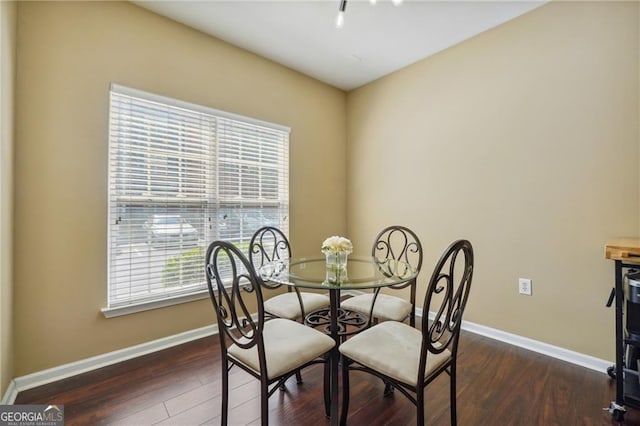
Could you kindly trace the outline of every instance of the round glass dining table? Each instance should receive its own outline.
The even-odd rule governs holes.
[[[305,324],[315,327],[321,327],[337,342],[330,358],[330,425],[337,425],[339,420],[338,411],[338,375],[340,354],[338,348],[343,336],[360,330],[371,323],[371,319],[362,314],[340,309],[340,290],[360,290],[373,289],[376,293],[380,288],[398,285],[416,278],[417,271],[407,263],[391,259],[379,260],[372,257],[348,256],[345,272],[336,280],[335,275],[327,265],[325,258],[293,258],[286,260],[279,260],[265,264],[257,271],[263,280],[295,287],[328,291],[330,299],[330,307],[306,314]]]
[[[385,287],[408,281],[415,278],[416,270],[407,263],[395,260],[377,260],[372,257],[351,256],[347,257],[346,275],[338,282],[330,280],[325,258],[293,258],[282,261],[271,262],[262,267],[259,272],[263,278],[278,283],[300,287],[327,290],[355,290]]]

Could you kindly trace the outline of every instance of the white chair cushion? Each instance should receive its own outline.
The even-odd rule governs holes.
[[[272,297],[264,302],[264,310],[268,313],[276,317],[294,320],[301,317],[301,312],[299,300],[295,292],[289,292]],[[309,313],[318,309],[329,306],[330,300],[327,296],[319,294],[306,292],[301,292],[301,297],[304,305],[305,313]]]
[[[380,293],[376,299],[373,314],[374,318],[378,318],[384,320],[389,320],[402,322],[409,316],[412,306],[409,302],[401,298]],[[350,298],[341,303],[341,307],[347,309],[369,315],[374,294],[364,294],[356,296]]]
[[[417,386],[419,364],[422,340],[422,332],[404,323],[391,321],[381,323],[350,338],[339,347],[340,352],[355,361],[367,367],[380,372],[394,379],[413,386]],[[428,353],[425,371],[425,378],[432,372],[448,360],[451,355],[450,351],[446,350],[439,354]]]
[[[272,379],[292,371],[325,353],[335,346],[335,342],[332,338],[321,332],[291,320],[277,318],[264,323],[263,335],[268,378]],[[234,344],[228,348],[228,354],[233,358],[258,373],[260,372],[257,345],[249,349],[243,349]]]

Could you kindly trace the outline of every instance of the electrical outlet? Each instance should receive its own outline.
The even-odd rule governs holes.
[[[527,278],[519,278],[518,282],[519,288],[519,294],[531,296],[532,294],[532,280]]]

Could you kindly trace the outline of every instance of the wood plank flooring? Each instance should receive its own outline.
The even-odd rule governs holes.
[[[217,335],[22,392],[17,397],[16,404],[64,404],[66,425],[216,425],[220,423],[221,367]],[[615,396],[615,383],[607,375],[463,331],[460,342],[458,388],[458,425],[545,425],[611,425],[616,424],[604,409]],[[415,425],[415,409],[400,393],[388,398],[382,398],[383,386],[379,380],[355,371],[351,376],[351,407],[348,421],[350,425]],[[313,366],[303,372],[304,384],[296,385],[294,377],[288,381],[286,391],[277,391],[270,400],[270,425],[329,425],[323,413],[322,396],[322,366]],[[232,369],[230,377],[230,425],[259,425],[259,387],[257,381],[239,369]],[[449,425],[448,376],[443,374],[427,390],[426,418],[429,425]],[[631,410],[626,414],[624,425],[640,425],[640,412]]]

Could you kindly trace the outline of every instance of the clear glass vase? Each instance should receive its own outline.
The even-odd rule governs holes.
[[[326,281],[331,284],[339,284],[348,281],[347,272],[347,260],[349,252],[344,251],[342,252],[329,252],[325,253],[326,261]]]

